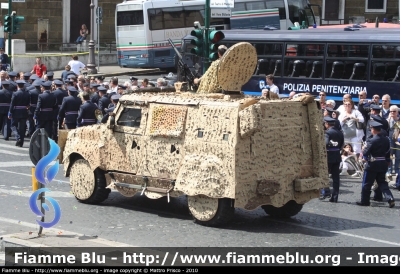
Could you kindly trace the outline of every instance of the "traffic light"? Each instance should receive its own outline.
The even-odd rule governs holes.
[[[225,38],[225,36],[223,32],[222,31],[212,30],[209,35],[210,47],[210,53],[209,57],[211,61],[217,60],[218,58],[218,48],[220,44],[218,44],[221,40]]]
[[[196,46],[196,47],[191,49],[191,53],[196,55],[198,56],[202,56],[204,55],[203,50],[204,39],[203,38],[203,31],[200,29],[196,29],[191,31],[191,35],[197,38],[191,40],[191,44]]]
[[[7,32],[12,32],[12,25],[13,17],[9,15],[5,15],[4,20],[4,31]]]
[[[24,16],[13,16],[13,22],[12,33],[15,34],[20,33],[21,29],[21,27],[20,23],[24,21],[25,20]]]

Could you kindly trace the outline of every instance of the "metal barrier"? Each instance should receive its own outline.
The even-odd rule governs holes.
[[[75,43],[50,43],[30,42],[26,42],[26,51],[29,52],[39,52],[42,54],[45,52],[53,52],[51,53],[58,52],[62,53],[69,52],[78,52],[78,45]],[[104,49],[105,51],[109,51],[109,53],[112,53],[115,48],[116,43],[114,42],[109,42],[105,43],[101,43],[100,46],[100,50]],[[99,48],[98,47],[96,43],[95,46],[95,50]],[[87,40],[87,46],[85,47],[88,47],[88,42]]]

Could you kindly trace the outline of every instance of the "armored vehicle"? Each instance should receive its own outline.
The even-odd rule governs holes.
[[[139,90],[121,97],[114,113],[106,123],[82,127],[69,131],[63,154],[65,176],[69,176],[72,192],[78,200],[85,203],[96,204],[106,200],[111,190],[116,189],[124,196],[132,196],[139,193],[153,199],[186,195],[189,209],[195,222],[203,225],[216,226],[226,223],[233,217],[235,208],[253,210],[261,206],[267,214],[277,217],[290,217],[300,212],[304,204],[320,195],[320,189],[328,185],[327,162],[321,111],[312,96],[303,96],[297,100],[261,98],[246,96],[236,92],[223,93],[159,92],[146,92]],[[236,80],[239,89],[246,77],[250,77],[257,62],[256,58],[249,62],[248,76],[228,75]],[[230,61],[226,58],[220,60],[222,67]],[[236,62],[245,63],[236,55],[232,55]],[[229,90],[235,90],[231,80]],[[236,50],[234,45],[227,52]],[[217,79],[225,79],[221,73]],[[243,74],[243,65],[239,73]]]

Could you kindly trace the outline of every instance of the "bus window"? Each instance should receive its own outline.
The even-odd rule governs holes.
[[[254,10],[265,9],[265,2],[263,1],[260,1],[256,2],[250,2],[246,4],[246,10]]]
[[[234,8],[233,7],[232,12],[239,11],[244,11],[246,10],[245,3],[235,3]]]
[[[274,1],[266,1],[266,7],[267,9],[278,8],[279,10],[279,15],[281,20],[284,19],[286,19],[286,15],[284,1],[282,0],[276,0]],[[236,6],[236,3],[235,4]]]
[[[264,49],[264,44],[257,43],[259,44],[254,44],[254,45],[256,49],[257,54],[258,56],[263,55],[265,54]]]
[[[179,28],[183,28],[185,27],[184,18],[183,14],[184,15],[183,11],[181,7],[177,7],[179,8],[164,8],[163,10],[163,14],[164,28],[167,29]]]
[[[117,26],[137,25],[144,25],[143,10],[136,10],[134,11],[121,11],[117,12]]]
[[[163,14],[161,9],[150,9],[148,10],[149,20],[150,25],[149,28],[151,30],[159,30],[164,29],[163,20]]]
[[[196,21],[197,21],[201,24],[200,25],[204,26],[204,22],[203,17],[200,11],[203,7],[204,10],[204,7],[198,6],[187,6],[189,7],[184,7],[184,13],[185,23],[185,27],[193,27],[193,23]]]
[[[306,44],[306,48],[305,55],[308,56],[324,56],[324,45],[322,44],[308,44],[307,46]]]
[[[296,56],[297,54],[297,45],[289,44],[287,44],[286,47],[285,55],[288,56]]]
[[[392,58],[387,56],[386,55],[386,51],[382,45],[374,45],[372,51],[372,58]],[[393,57],[393,54],[392,55]]]
[[[369,50],[369,46],[365,45],[354,45],[350,48],[349,49],[349,57],[361,57],[368,58]]]

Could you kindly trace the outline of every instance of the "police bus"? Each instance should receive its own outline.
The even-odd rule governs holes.
[[[171,68],[177,66],[174,57],[175,52],[169,45],[168,41],[169,37],[179,49],[181,39],[192,31],[196,20],[204,27],[204,16],[205,0],[184,1],[176,0],[132,0],[117,4],[115,14],[116,47],[119,67],[145,67]],[[286,29],[293,26],[295,22],[304,23],[312,26],[315,22],[315,17],[307,0],[235,0],[231,18],[210,18],[210,26],[218,30],[227,29],[262,29],[266,26],[279,29]]]
[[[261,95],[261,90],[265,85],[265,75],[274,74],[275,83],[279,88],[282,95],[287,97],[292,90],[297,93],[308,92],[317,96],[322,91],[327,92],[327,99],[341,101],[344,94],[351,94],[357,102],[357,94],[362,90],[366,90],[369,99],[375,94],[383,95],[388,93],[393,99],[392,103],[400,104],[400,40],[399,29],[370,29],[366,28],[355,30],[341,28],[331,29],[310,29],[298,30],[279,30],[269,31],[263,30],[223,30],[225,37],[220,43],[229,47],[239,42],[245,41],[251,43],[256,49],[258,57],[258,64],[254,74],[248,83],[244,85],[242,89],[246,94]],[[195,63],[202,64],[202,59],[190,53],[191,48],[195,47],[189,43],[194,37],[189,35],[183,39],[182,46],[184,60],[192,70]]]

